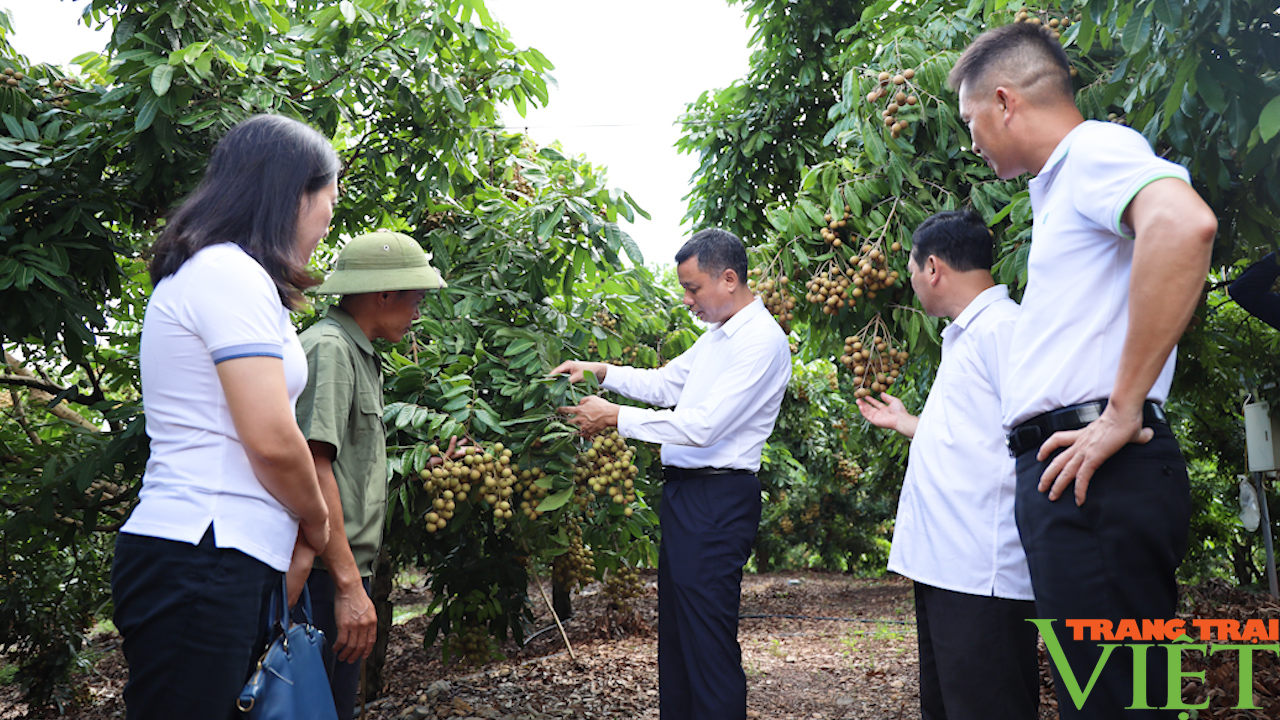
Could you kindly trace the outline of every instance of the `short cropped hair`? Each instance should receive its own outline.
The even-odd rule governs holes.
[[[986,88],[1001,84],[1009,84],[1031,94],[1045,91],[1071,99],[1075,95],[1070,73],[1070,62],[1060,42],[1053,38],[1050,29],[1042,25],[1016,22],[988,30],[980,35],[964,50],[948,76],[948,87],[957,92],[966,83],[971,91],[985,92]]]
[[[918,226],[913,235],[912,256],[919,266],[928,256],[935,256],[960,273],[981,269],[990,270],[993,264],[994,244],[992,235],[981,216],[971,209],[939,212],[928,218]]]
[[[680,264],[692,257],[697,257],[698,269],[713,277],[717,276],[727,268],[735,271],[739,283],[746,284],[748,263],[745,246],[741,240],[733,234],[719,229],[706,229],[696,233],[680,248],[675,257],[676,263]]]

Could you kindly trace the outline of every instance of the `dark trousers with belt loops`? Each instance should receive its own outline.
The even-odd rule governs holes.
[[[1065,619],[1135,620],[1175,618],[1177,602],[1176,570],[1186,552],[1190,517],[1189,483],[1186,466],[1175,438],[1167,423],[1150,424],[1156,436],[1147,444],[1127,444],[1101,466],[1089,483],[1085,504],[1077,508],[1071,485],[1056,502],[1036,488],[1048,462],[1036,461],[1036,447],[1017,455],[1016,520],[1029,565],[1039,619],[1054,619],[1054,629],[1080,689],[1086,688],[1103,651],[1098,640],[1073,641]],[[1063,720],[1153,717],[1177,718],[1177,710],[1128,710],[1134,697],[1132,651],[1123,647],[1113,652],[1080,710],[1076,707],[1056,666],[1054,672],[1059,707]],[[1147,653],[1147,705],[1155,709],[1168,705],[1165,652],[1154,649]]]
[[[660,515],[661,541],[659,563],[659,646],[660,712],[662,720],[740,720],[746,716],[746,680],[737,639],[742,570],[751,552],[761,514],[760,483],[754,474],[745,472],[678,479],[668,478],[664,485]]]

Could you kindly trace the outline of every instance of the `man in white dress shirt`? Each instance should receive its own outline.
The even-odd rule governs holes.
[[[1029,572],[1014,520],[1015,467],[1003,441],[1000,393],[1010,338],[1019,310],[1003,285],[995,285],[990,272],[993,259],[993,238],[979,214],[966,210],[939,213],[923,222],[914,234],[908,268],[917,297],[928,315],[954,319],[943,331],[942,361],[920,417],[911,415],[899,399],[888,394],[858,399],[859,410],[870,423],[912,437],[906,477],[901,491],[888,569],[914,580],[918,637],[921,709],[924,720],[1034,720],[1038,714],[1039,690],[1036,628],[1026,620],[1036,617]]]
[[[686,307],[710,327],[689,350],[656,371],[573,360],[554,368],[553,374],[568,373],[576,383],[589,369],[609,391],[669,410],[623,407],[591,395],[576,406],[561,409],[587,435],[615,425],[622,436],[660,444],[665,480],[660,508],[659,603],[660,712],[663,720],[737,720],[746,717],[746,683],[737,636],[742,567],[750,556],[761,512],[760,484],[755,474],[760,465],[762,447],[772,431],[791,372],[789,344],[778,324],[747,286],[747,256],[738,237],[718,229],[696,233],[675,256]]]
[[[1041,618],[1054,620],[1064,652],[1079,685],[1086,686],[1103,652],[1096,639],[1075,640],[1062,628],[1066,619],[1157,620],[1175,617],[1177,598],[1176,570],[1186,550],[1191,504],[1185,463],[1162,409],[1172,381],[1175,346],[1201,296],[1216,227],[1214,214],[1190,185],[1186,169],[1155,156],[1147,140],[1128,127],[1083,119],[1074,102],[1069,62],[1061,46],[1043,27],[1017,23],[983,32],[963,53],[950,73],[949,86],[959,92],[959,114],[971,130],[973,147],[1002,179],[1034,174],[1029,186],[1034,222],[1026,291],[1010,345],[1009,368],[1002,390],[1004,424],[1016,461],[1017,489],[1015,511]],[[1064,718],[1177,717],[1168,705],[1165,663],[1146,663],[1147,686],[1134,688],[1132,650],[1125,649],[1112,656],[1079,707],[1055,672],[1060,710]]]

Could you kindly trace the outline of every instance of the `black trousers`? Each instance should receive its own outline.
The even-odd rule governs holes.
[[[914,587],[919,653],[921,711],[923,720],[1037,720],[1039,704],[1039,683],[1036,627],[1027,620],[1036,617],[1035,602],[967,594],[947,590],[916,582]]]
[[[660,510],[661,543],[659,557],[659,645],[660,715],[663,720],[740,720],[746,717],[746,683],[737,636],[743,566],[749,558],[761,515],[760,483],[754,474],[744,472],[665,482]]]
[[[1148,444],[1128,444],[1101,466],[1089,484],[1085,503],[1077,508],[1071,487],[1055,502],[1036,488],[1047,462],[1037,462],[1035,448],[1018,456],[1015,512],[1021,539],[1028,558],[1039,618],[1054,620],[1054,631],[1081,689],[1085,688],[1103,651],[1096,640],[1073,641],[1065,619],[1151,620],[1175,618],[1177,601],[1176,571],[1187,549],[1191,503],[1186,465],[1173,433],[1166,424],[1152,424],[1155,436]],[[1122,647],[1112,654],[1081,710],[1076,707],[1056,667],[1053,674],[1063,720],[1147,717],[1178,717],[1174,710],[1126,710],[1133,702],[1133,653]],[[1147,666],[1147,704],[1155,708],[1167,705],[1167,676],[1163,653],[1152,653]]]
[[[130,673],[124,692],[128,720],[225,720],[242,717],[234,704],[266,643],[268,606],[271,593],[279,588],[281,573],[237,550],[215,548],[212,525],[198,545],[124,533],[117,538],[112,577],[115,623],[123,639],[123,651]]]
[[[339,720],[351,720],[355,716],[359,684],[361,661],[345,662],[338,660],[332,648],[338,632],[335,615],[334,599],[336,589],[330,574],[323,570],[313,569],[308,577],[307,584],[312,606],[312,618],[314,625],[324,633],[325,639],[322,655],[328,673]],[[301,621],[302,610],[294,608],[294,621]],[[370,589],[370,581],[366,577],[363,582],[366,594]]]

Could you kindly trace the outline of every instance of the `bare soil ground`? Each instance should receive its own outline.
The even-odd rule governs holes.
[[[416,616],[394,627],[387,658],[385,694],[367,705],[370,720],[396,719],[533,720],[569,718],[657,720],[656,585],[653,574],[645,576],[645,592],[628,615],[612,614],[595,585],[574,596],[574,617],[565,624],[573,650],[571,657],[545,606],[539,606],[530,641],[522,648],[510,643],[501,649],[507,658],[478,667],[441,664],[439,647],[422,648],[428,617]],[[870,580],[832,574],[797,572],[745,576],[743,587],[740,639],[747,678],[749,716],[779,720],[889,720],[919,717],[916,641],[910,583],[899,578]],[[1254,691],[1259,710],[1235,710],[1237,669],[1233,653],[1189,660],[1186,669],[1206,671],[1206,682],[1190,679],[1184,686],[1186,700],[1211,700],[1210,709],[1199,711],[1199,719],[1242,720],[1280,717],[1280,661],[1255,652]],[[95,667],[81,678],[81,704],[64,717],[97,720],[124,717],[121,693],[126,673],[118,649],[118,637],[107,633],[94,639]],[[1212,584],[1186,590],[1183,607],[1188,617],[1280,618],[1280,606],[1267,598]],[[55,716],[47,711],[28,713],[13,685],[0,687],[0,719]],[[1042,650],[1042,720],[1057,718],[1057,705]],[[401,608],[428,600],[419,588],[399,588],[393,598]]]

